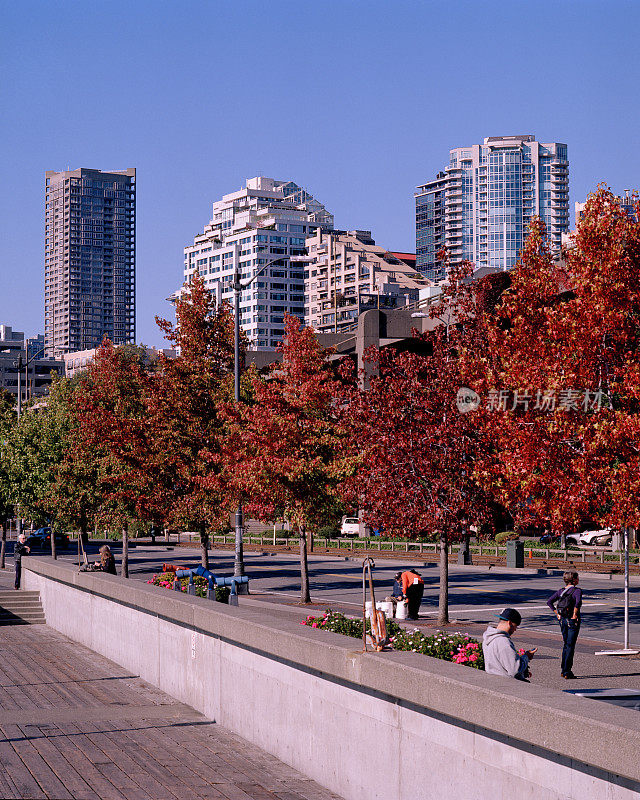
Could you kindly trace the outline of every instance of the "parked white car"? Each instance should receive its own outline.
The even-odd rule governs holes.
[[[342,536],[359,536],[360,528],[360,522],[358,518],[344,516],[342,519],[340,531]]]
[[[607,546],[612,544],[612,530],[608,529],[602,529],[586,531],[581,533],[569,534],[566,538],[567,544],[589,546]]]

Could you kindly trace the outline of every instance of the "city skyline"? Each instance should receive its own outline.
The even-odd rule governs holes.
[[[532,14],[499,4],[408,2],[393,5],[373,1],[363,15],[361,3],[329,3],[321,9],[282,2],[266,7],[256,2],[165,5],[160,12],[148,2],[82,9],[29,1],[5,6],[0,44],[5,121],[0,138],[5,153],[0,212],[0,320],[30,335],[43,332],[43,229],[42,177],[45,171],[89,167],[106,171],[135,165],[138,177],[138,341],[163,346],[153,316],[172,313],[164,299],[180,285],[182,249],[203,223],[213,200],[254,175],[288,176],[331,209],[339,230],[370,230],[374,239],[395,251],[415,250],[414,190],[443,168],[443,154],[486,137],[532,131],[540,142],[567,142],[571,164],[570,208],[604,181],[618,194],[640,186],[640,153],[625,145],[639,113],[632,101],[640,70],[634,40],[640,17],[640,8],[627,2],[543,3]],[[303,68],[264,49],[268,37],[278,37],[284,51],[305,53]],[[463,59],[445,59],[452,26]],[[50,48],[50,42],[62,37],[74,43],[72,48]]]

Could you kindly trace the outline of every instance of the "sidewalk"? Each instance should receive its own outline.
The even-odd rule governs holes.
[[[3,628],[0,643],[0,797],[46,800],[269,800],[336,800],[340,798],[263,751],[85,647],[74,642],[43,624]],[[7,571],[0,571],[0,583],[4,584]]]
[[[628,688],[640,691],[640,656],[595,656],[596,652],[604,649],[619,650],[623,645],[617,644],[604,645],[602,640],[597,641],[579,636],[577,643],[573,670],[577,680],[564,680],[560,673],[560,660],[563,644],[560,632],[555,634],[526,627],[526,619],[513,638],[516,647],[526,649],[539,648],[531,663],[532,683],[560,690],[572,690],[602,688]],[[249,597],[240,596],[240,603],[268,604],[274,614],[296,614],[301,620],[308,615],[320,615],[327,607],[326,603],[314,603],[309,606],[302,606],[296,603],[284,603],[270,595],[253,595]],[[448,632],[461,631],[481,641],[486,625],[460,620],[442,628]],[[433,616],[428,617],[424,615],[416,622],[400,622],[404,627],[420,629],[426,636],[442,630],[435,625]],[[331,608],[353,617],[358,616],[353,607],[332,603]]]

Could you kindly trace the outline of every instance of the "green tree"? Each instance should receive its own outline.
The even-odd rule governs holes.
[[[48,397],[35,400],[23,409],[20,419],[13,424],[7,438],[6,453],[9,491],[14,503],[39,523],[49,522],[57,529],[79,521],[79,517],[70,512],[77,500],[79,494],[91,491],[91,484],[75,469],[71,469],[69,454],[73,452],[75,426],[72,408],[73,385],[69,380],[54,378]],[[55,539],[51,536],[52,555],[56,558]]]
[[[88,542],[88,529],[93,522],[100,507],[101,497],[98,480],[99,464],[96,449],[83,449],[81,438],[78,434],[79,422],[76,412],[75,394],[84,390],[88,379],[87,374],[82,374],[71,380],[54,381],[47,405],[47,414],[58,419],[63,439],[62,458],[53,468],[48,490],[48,495],[51,507],[55,509],[57,521],[62,525],[79,530],[84,543]]]

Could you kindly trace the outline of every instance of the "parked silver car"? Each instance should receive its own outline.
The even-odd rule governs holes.
[[[568,545],[599,546],[609,546],[612,542],[612,530],[607,528],[605,529],[591,530],[573,534],[567,534],[566,541]]]

